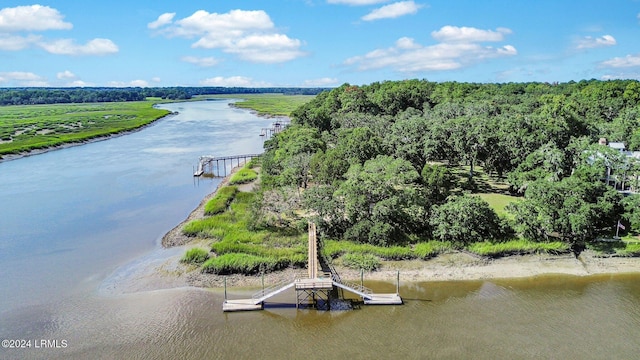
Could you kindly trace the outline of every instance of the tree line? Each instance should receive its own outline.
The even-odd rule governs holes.
[[[121,102],[128,101],[142,101],[149,97],[153,97],[172,100],[186,100],[198,95],[280,93],[291,95],[316,95],[327,88],[277,88],[273,87],[265,88],[229,87],[162,87],[140,88],[115,88],[93,87],[91,88],[0,88],[0,105],[25,105],[71,103]]]
[[[521,237],[538,241],[561,239],[577,246],[601,236],[610,236],[619,220],[634,230],[640,230],[639,196],[623,196],[620,191],[638,181],[639,167],[635,159],[596,143],[602,138],[625,143],[629,150],[640,150],[640,82],[632,80],[600,81],[596,80],[562,83],[519,83],[489,84],[406,80],[378,82],[363,86],[346,84],[318,96],[292,113],[292,126],[266,142],[263,160],[263,186],[267,189],[296,188],[305,207],[328,236],[381,245],[399,244],[425,239],[439,239],[460,243]],[[472,193],[478,191],[474,175],[478,165],[493,178],[508,182],[510,194],[521,197],[506,208],[510,216],[498,216],[486,202]],[[462,181],[453,172],[455,165],[466,165],[467,174]],[[613,185],[605,174],[616,175]]]

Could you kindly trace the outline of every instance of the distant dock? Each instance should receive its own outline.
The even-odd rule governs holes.
[[[215,176],[223,177],[227,175],[227,160],[233,168],[235,162],[237,167],[242,163],[244,163],[253,158],[258,157],[263,154],[244,154],[242,155],[220,156],[208,155],[204,155],[199,158],[197,169],[194,170],[193,177],[199,177],[205,174],[211,174]],[[220,167],[222,161],[222,172]]]

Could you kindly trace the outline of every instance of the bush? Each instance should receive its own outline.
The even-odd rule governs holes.
[[[188,250],[187,250],[183,257],[182,257],[181,261],[185,263],[195,264],[199,264],[203,263],[208,259],[209,255],[207,251],[201,248],[193,248]]]
[[[380,266],[380,261],[376,256],[369,254],[356,254],[350,253],[342,256],[341,259],[344,266],[354,269],[364,270],[369,271],[373,271],[377,270]]]

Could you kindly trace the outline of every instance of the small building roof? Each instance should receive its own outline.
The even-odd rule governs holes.
[[[625,144],[622,142],[609,142],[609,147],[610,147],[617,150],[625,150]]]

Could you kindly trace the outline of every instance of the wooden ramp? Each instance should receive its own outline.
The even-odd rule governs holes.
[[[364,304],[371,305],[396,305],[403,304],[402,298],[400,297],[398,293],[384,294],[378,294],[374,293],[369,289],[361,285],[353,284],[346,283],[342,282],[333,281],[333,285],[360,296],[363,300]]]

